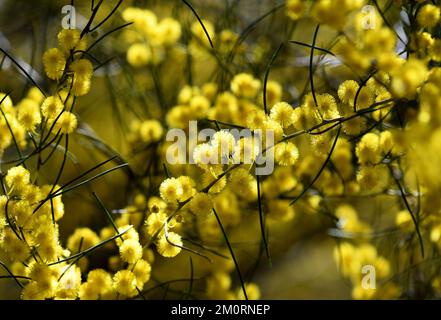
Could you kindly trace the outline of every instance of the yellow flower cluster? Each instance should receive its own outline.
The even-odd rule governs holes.
[[[400,295],[400,288],[389,279],[392,272],[390,262],[384,257],[378,254],[377,249],[369,243],[353,244],[349,242],[344,242],[334,248],[334,256],[341,273],[351,281],[354,286],[352,292],[353,299],[392,299]],[[372,277],[363,281],[363,276],[366,277]],[[360,272],[366,267],[366,272]]]
[[[127,60],[129,64],[136,68],[144,67],[149,64],[158,64],[166,58],[167,50],[173,47],[179,40],[181,36],[181,24],[176,20],[169,17],[163,19],[159,21],[155,13],[149,10],[145,10],[134,7],[128,7],[122,13],[123,19],[128,22],[133,22],[133,28],[126,30],[124,34],[124,41],[130,45],[127,51]]]
[[[45,51],[41,58],[46,78],[17,99],[0,92],[0,173],[2,192],[0,199],[0,265],[22,289],[22,299],[137,299],[160,288],[163,281],[185,280],[191,281],[189,297],[217,299],[258,299],[266,293],[249,277],[264,259],[275,258],[302,235],[325,231],[336,240],[334,259],[342,276],[350,281],[353,299],[391,299],[416,295],[441,296],[438,256],[441,245],[441,69],[440,8],[435,1],[390,1],[387,13],[381,11],[383,4],[372,6],[365,0],[286,0],[281,15],[268,26],[265,15],[240,32],[244,22],[238,16],[218,22],[209,14],[189,16],[179,10],[170,15],[168,4],[158,2],[159,11],[131,6],[123,8],[120,16],[128,24],[107,33],[89,46],[88,42],[101,25],[96,21],[82,30],[68,29],[58,32],[58,46]],[[112,211],[96,195],[101,186],[89,186],[108,222],[58,227],[65,210],[61,197],[115,169],[125,170],[116,187],[107,183]],[[99,116],[97,127],[111,132],[113,138],[101,139],[85,121],[80,123],[74,109],[79,99],[90,92],[109,104],[101,91],[106,83],[121,125],[121,137],[117,138]],[[96,154],[110,156],[102,165],[117,163],[117,167],[91,177],[92,169],[62,184],[80,165],[84,140],[89,148],[86,155],[92,159]],[[173,142],[167,136],[168,130],[176,129],[192,138],[194,120],[200,129],[212,130],[205,140],[189,141],[183,149],[170,153]],[[116,36],[115,46],[123,59],[108,60],[109,69],[96,71],[103,52],[90,52],[106,36]],[[264,175],[256,174],[263,158],[274,160],[274,169]],[[80,213],[89,204],[78,197],[89,193],[79,190],[71,193]],[[82,142],[69,147],[68,138],[76,131]],[[313,43],[305,42],[304,27],[313,30]],[[62,154],[61,168],[53,169],[57,151]],[[423,275],[418,279],[399,281],[404,274]],[[183,279],[189,260],[191,279]],[[229,129],[250,133],[238,137]],[[169,294],[181,294],[178,283]],[[267,15],[279,14],[277,7]],[[270,28],[264,32],[254,32],[260,28]],[[307,49],[311,55],[300,56]],[[48,95],[41,88],[52,89]]]
[[[50,79],[59,81],[61,88],[67,90],[74,96],[83,96],[89,92],[91,84],[91,78],[94,71],[92,63],[84,56],[87,54],[87,37],[81,36],[80,31],[76,29],[64,29],[58,33],[58,48],[52,48],[47,50],[43,56],[43,63],[46,74]]]

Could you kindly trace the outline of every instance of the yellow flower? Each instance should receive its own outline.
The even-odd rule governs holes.
[[[251,98],[255,97],[257,93],[260,88],[260,80],[254,79],[252,75],[245,73],[241,73],[236,75],[231,82],[231,90],[237,97]]]
[[[91,62],[87,59],[78,59],[80,60],[75,60],[70,66],[71,71],[75,72],[74,73],[74,78],[77,79],[89,79],[92,77],[93,73],[93,66]]]
[[[341,101],[346,104],[351,105],[353,106],[354,100],[359,87],[358,83],[356,81],[352,80],[347,80],[340,84],[340,85],[338,89],[338,96]]]
[[[130,239],[123,241],[119,248],[121,259],[126,262],[130,264],[134,264],[135,263],[142,258],[142,247],[138,241],[134,239]]]
[[[434,5],[430,4],[426,4],[418,11],[417,16],[417,20],[420,25],[420,26],[429,28],[432,27],[436,26],[440,19],[440,8]]]
[[[365,134],[357,145],[356,150],[356,154],[360,163],[363,164],[369,163],[370,164],[376,164],[380,160],[379,145],[380,141],[378,135],[370,133]]]
[[[294,117],[295,115],[293,111],[294,110],[292,106],[285,102],[280,102],[276,104],[271,108],[271,110],[270,117],[282,126],[282,128],[286,128],[290,126],[294,123]]]
[[[233,152],[234,147],[236,143],[236,141],[233,135],[227,131],[223,130],[222,130],[215,133],[210,141],[215,150],[216,150],[219,157],[225,157],[231,155]]]
[[[156,120],[146,120],[140,124],[139,130],[139,134],[142,142],[149,144],[154,142],[158,142],[161,138],[163,134],[163,128],[160,122]]]
[[[41,117],[39,104],[33,100],[26,98],[21,101],[17,108],[18,108],[17,117],[18,121],[22,124],[25,129],[29,131],[33,131],[37,125],[41,123]]]
[[[21,298],[24,300],[43,300],[46,298],[43,293],[39,287],[37,282],[36,281],[32,281],[27,284],[24,288],[21,294]]]
[[[178,177],[178,179],[181,184],[183,192],[182,195],[181,199],[184,200],[186,200],[195,194],[196,190],[195,188],[196,184],[194,180],[191,177],[187,176],[182,176]]]
[[[201,25],[198,21],[195,21],[191,26],[191,31],[196,38],[206,46],[209,46],[209,41],[206,35],[204,30]],[[210,21],[206,20],[202,20],[202,22],[207,32],[212,40],[215,35],[215,29],[213,25]]]
[[[305,5],[303,1],[301,0],[287,0],[286,3],[286,14],[293,20],[297,20],[302,17],[303,13],[305,9]]]
[[[167,215],[161,212],[157,212],[159,213],[151,213],[148,218],[147,218],[145,223],[147,227],[147,233],[151,236],[153,236],[158,232],[162,231],[167,220]]]
[[[289,166],[294,165],[297,161],[299,157],[299,153],[298,149],[293,143],[289,142],[283,142],[276,145],[274,150],[277,163],[283,166]]]
[[[43,55],[43,63],[46,74],[50,79],[54,80],[58,80],[64,72],[66,61],[64,56],[62,52],[57,48],[53,48],[47,50]]]
[[[77,50],[85,50],[87,44],[85,40],[80,38],[80,31],[76,29],[62,29],[58,34],[58,39],[59,47],[61,48],[67,53],[71,50],[75,48]]]
[[[323,117],[323,118],[328,119],[338,118],[339,114],[337,106],[335,99],[332,95],[328,94],[322,94],[317,96],[317,104],[320,111]]]
[[[76,116],[72,113],[67,111],[64,111],[58,119],[57,118],[56,124],[54,127],[57,132],[59,129],[62,134],[69,134],[75,131],[77,127],[77,120]]]
[[[116,273],[113,278],[114,283],[114,287],[115,289],[118,293],[128,297],[132,297],[136,295],[137,293],[137,282],[136,277],[133,272],[132,272],[128,270],[121,270]]]
[[[196,95],[191,98],[189,102],[190,109],[192,113],[196,119],[203,118],[206,116],[207,112],[210,107],[210,101],[204,96],[200,95]]]
[[[163,200],[167,202],[174,202],[181,199],[182,195],[183,195],[183,191],[181,183],[178,179],[174,178],[168,178],[161,183],[159,191],[160,191],[160,195]]]
[[[133,272],[135,276],[137,281],[137,285],[142,288],[142,287],[145,283],[149,281],[151,273],[151,268],[152,270],[150,263],[145,260],[141,260],[143,259],[137,261],[133,268],[132,272]]]
[[[183,243],[179,234],[172,232],[168,232],[167,237],[165,234],[161,236],[157,242],[157,247],[158,253],[162,255],[164,257],[171,258],[176,256],[181,252]]]
[[[141,43],[138,43],[134,44],[128,49],[127,54],[127,60],[132,66],[137,68],[142,67],[148,64],[151,60],[152,56],[150,48],[146,45]]]
[[[165,45],[169,46],[173,45],[178,41],[181,36],[181,26],[179,22],[172,18],[165,18],[159,23],[158,27],[158,31],[161,36],[162,40],[161,42]]]
[[[213,205],[211,198],[207,193],[204,193],[200,192],[202,193],[197,193],[192,199],[189,204],[190,210],[196,215],[206,215],[210,214],[212,209]]]
[[[276,104],[277,103],[281,101],[282,95],[282,87],[278,82],[274,81],[268,81],[267,83],[266,90],[266,94],[267,104],[270,108]]]
[[[247,296],[248,300],[259,300],[261,296],[260,290],[257,284],[253,283],[245,283],[245,289]],[[245,296],[242,288],[240,287],[241,288],[237,289],[237,299],[240,300],[245,300]]]
[[[99,237],[95,232],[88,228],[77,228],[72,235],[68,238],[67,243],[67,248],[75,253],[81,250],[85,250],[99,243]],[[79,246],[81,242],[81,247]]]
[[[22,166],[16,166],[18,167],[13,167],[9,169],[6,175],[5,179],[6,183],[9,188],[15,188],[21,190],[23,190],[30,182],[30,172]]]
[[[62,102],[60,98],[56,96],[50,96],[44,100],[41,107],[41,111],[43,115],[47,118],[51,119],[55,119],[62,111],[64,107]]]
[[[79,298],[82,300],[98,300],[99,296],[99,288],[89,282],[84,282],[86,283],[82,283],[79,289]]]

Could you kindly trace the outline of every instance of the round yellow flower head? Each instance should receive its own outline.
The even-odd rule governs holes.
[[[157,247],[158,253],[162,255],[164,257],[171,258],[176,256],[181,252],[183,243],[179,234],[172,232],[168,232],[167,237],[165,234],[161,236],[157,242]]]
[[[364,41],[364,49],[371,54],[376,55],[380,53],[387,52],[393,52],[396,46],[396,38],[395,33],[386,27],[381,27],[383,28],[378,28],[367,30],[365,34]]]
[[[376,164],[379,160],[380,153],[379,152],[379,143],[380,143],[378,135],[374,133],[366,133],[357,145],[356,150],[356,154],[360,163],[363,164],[369,163],[372,164]]]
[[[207,291],[208,295],[214,295],[219,291],[225,292],[226,291],[230,289],[231,285],[231,278],[228,273],[220,271],[217,271],[207,279]]]
[[[376,291],[377,290],[369,287],[366,289],[361,286],[362,285],[357,285],[353,287],[351,294],[353,299],[358,300],[364,300],[373,299],[375,295]]]
[[[380,70],[388,73],[397,72],[398,70],[405,61],[405,60],[401,58],[394,53],[386,52],[379,54],[377,58],[377,63]]]
[[[334,248],[334,253],[333,251],[334,258],[342,274],[346,277],[350,275],[352,262],[354,258],[354,251],[356,250],[352,244],[348,242],[342,242],[342,243]]]
[[[77,253],[80,248],[80,242],[81,244],[81,250],[85,250],[99,243],[99,236],[95,232],[88,228],[77,228],[72,235],[68,238],[67,243],[67,248],[72,252]]]
[[[61,273],[64,276],[59,280],[56,293],[55,299],[76,299],[79,293],[80,288],[81,284],[81,273],[80,268],[75,265],[70,266],[65,266],[61,268]]]
[[[210,107],[210,101],[204,96],[200,95],[196,95],[191,98],[189,102],[191,112],[192,112],[196,119],[197,118],[202,118],[206,116],[207,112]]]
[[[80,60],[75,60],[70,66],[71,71],[75,72],[74,73],[74,79],[89,79],[92,77],[93,73],[93,66],[91,62],[87,59],[78,59]]]
[[[293,20],[297,20],[302,17],[305,9],[305,5],[303,1],[301,0],[287,0],[286,3],[286,14]]]
[[[290,126],[294,123],[294,116],[295,116],[293,107],[289,104],[285,102],[279,102],[274,105],[271,109],[270,117],[282,126],[282,128],[286,128]]]
[[[388,178],[388,174],[387,169],[381,166],[362,166],[356,176],[357,181],[364,190],[371,191],[377,188],[382,187],[387,184]]]
[[[356,81],[352,80],[347,80],[340,84],[340,85],[338,89],[338,96],[341,101],[346,104],[351,105],[353,106],[354,100],[359,87],[358,83]]]
[[[379,142],[381,151],[385,154],[386,154],[393,150],[392,149],[394,145],[393,134],[389,131],[382,131],[380,134],[380,138]]]
[[[98,300],[99,298],[99,288],[97,287],[93,284],[89,282],[84,282],[86,283],[82,283],[79,289],[79,296],[80,300]]]
[[[58,130],[63,134],[69,134],[75,131],[77,127],[77,120],[76,116],[72,113],[67,111],[64,111],[61,115],[56,122],[56,124],[54,127],[57,132]]]
[[[142,259],[137,261],[133,268],[132,272],[133,272],[137,280],[137,286],[138,284],[141,288],[145,283],[149,281],[151,274],[151,267],[150,263],[145,260]]]
[[[204,30],[201,25],[198,21],[195,21],[191,26],[191,30],[194,36],[201,42],[206,46],[210,45],[209,44],[209,41],[206,35]],[[202,22],[207,32],[212,40],[215,34],[215,29],[213,25],[210,21],[206,20],[202,20]]]
[[[62,52],[57,48],[51,48],[46,51],[43,55],[43,63],[46,74],[50,79],[55,80],[59,79],[63,73],[65,68],[66,60]]]
[[[215,148],[211,145],[207,143],[203,143],[198,145],[194,148],[192,156],[193,156],[194,161],[201,169],[205,170],[209,170],[211,165],[215,164],[218,160],[218,155]]]
[[[21,298],[24,300],[43,300],[46,298],[43,293],[39,287],[37,282],[35,281],[31,281],[26,285],[21,293]]]
[[[40,108],[38,103],[28,98],[24,98],[20,103],[17,108],[18,108],[17,117],[18,120],[25,129],[29,131],[33,131],[38,124],[40,124],[41,120]]]
[[[415,95],[418,88],[426,79],[428,75],[427,65],[422,61],[418,59],[411,57],[404,63],[402,67],[397,70],[393,75],[391,85],[392,92],[399,97],[412,97]]]
[[[62,112],[63,108],[64,108],[63,103],[59,97],[55,96],[50,96],[45,99],[42,104],[41,109],[43,116],[49,119],[54,119]]]
[[[295,217],[295,212],[293,206],[290,206],[288,201],[280,200],[272,200],[268,202],[268,216],[271,222],[285,222],[291,220]]]
[[[364,109],[369,107],[373,104],[374,100],[374,93],[368,86],[364,86],[360,89],[356,102],[356,108],[357,110]]]
[[[156,120],[147,120],[143,122],[142,122],[139,128],[139,134],[142,142],[149,144],[154,142],[158,142],[161,138],[163,134],[163,128],[160,122]]]
[[[9,169],[6,175],[5,179],[6,185],[10,188],[15,190],[20,191],[24,190],[30,183],[30,172],[22,166],[16,166],[18,167],[13,167]]]
[[[130,65],[137,68],[142,67],[148,64],[151,60],[152,54],[150,48],[146,45],[141,43],[138,43],[131,45],[127,52],[127,61],[128,61]]]
[[[213,147],[217,150],[218,156],[222,157],[231,155],[233,152],[234,147],[236,143],[236,141],[234,137],[230,132],[223,130],[222,130],[215,133],[210,141]]]
[[[322,94],[317,96],[317,104],[320,111],[322,115],[325,119],[331,119],[339,117],[339,113],[337,108],[337,104],[334,97],[332,95],[328,94]]]
[[[398,212],[395,218],[395,224],[399,227],[406,230],[410,231],[413,227],[411,214],[406,210],[402,210]]]
[[[50,267],[47,265],[38,263],[34,263],[31,267],[29,275],[31,279],[37,282],[42,294],[47,298],[52,297],[55,293],[57,285],[57,279],[59,275],[58,274],[55,268]]]
[[[122,236],[122,240],[120,236],[116,238],[115,241],[118,246],[120,246],[122,242],[123,241],[131,239],[138,241],[139,241],[139,233],[134,229],[132,225],[125,224],[125,222],[121,222],[119,225],[117,220],[115,223],[119,226],[118,229],[118,233],[123,233]]]
[[[89,271],[89,272],[87,276],[87,282],[96,287],[100,294],[104,294],[110,290],[112,290],[113,283],[111,275],[106,271],[103,269],[96,269]]]
[[[268,81],[267,84],[266,89],[266,93],[267,105],[271,107],[272,106],[281,101],[283,92],[282,87],[278,82],[274,81]]]
[[[115,274],[113,279],[114,283],[114,288],[118,293],[128,297],[132,297],[136,295],[137,293],[137,282],[136,277],[133,272],[132,272],[128,270],[123,270],[119,271]]]
[[[157,212],[159,213],[151,213],[148,217],[145,222],[145,224],[147,228],[147,232],[150,236],[154,236],[158,232],[162,231],[167,221],[167,216],[166,214],[162,212]]]
[[[165,19],[161,20],[158,26],[158,31],[161,36],[162,40],[162,44],[169,46],[173,45],[178,41],[181,36],[182,30],[181,32],[181,27],[180,23],[176,20],[172,18],[163,18]]]
[[[206,193],[200,192],[202,193],[197,193],[190,202],[189,205],[191,211],[196,215],[206,215],[210,214],[213,206],[213,204],[210,196]]]
[[[258,79],[254,79],[251,74],[243,73],[239,73],[241,74],[236,75],[231,82],[231,90],[237,97],[251,98],[255,97],[257,93],[260,88],[260,82]]]
[[[126,262],[130,264],[134,264],[135,263],[142,258],[142,247],[138,241],[134,239],[130,239],[123,241],[119,248],[121,259]]]
[[[339,7],[339,11],[335,9],[335,3],[330,0],[321,0],[314,2],[311,13],[314,19],[318,22],[322,24],[326,24],[330,26],[335,29],[340,30],[342,29],[346,21],[346,11],[341,7]]]
[[[213,82],[209,82],[207,83],[206,83],[202,86],[201,91],[204,96],[211,101],[213,101],[217,94],[218,88],[217,84]]]
[[[432,4],[426,4],[418,11],[417,16],[417,20],[420,25],[420,26],[429,28],[432,27],[436,26],[440,19],[440,8]]]
[[[196,184],[194,180],[191,177],[187,176],[182,176],[178,177],[178,179],[181,184],[183,192],[182,195],[181,199],[184,200],[186,200],[195,194],[196,190],[195,188]]]
[[[36,102],[36,103],[41,104],[44,99],[44,96],[42,92],[36,87],[31,87],[28,92],[27,94],[27,98],[28,98]],[[1,97],[1,93],[0,95]]]
[[[168,178],[161,183],[159,191],[160,191],[160,195],[163,200],[167,202],[174,202],[180,200],[183,194],[183,190],[181,182],[178,179],[174,178]]]
[[[81,39],[81,34],[79,30],[77,29],[62,29],[58,34],[58,39],[59,47],[63,49],[66,53],[75,48],[75,49],[80,50],[85,50],[86,48],[86,44],[87,44],[84,39],[85,38]]]
[[[27,201],[21,200],[17,200],[19,201],[13,201],[10,205],[9,214],[13,217],[15,217],[16,223],[20,226],[24,226],[32,214],[32,209],[30,205]]]
[[[90,90],[91,84],[91,80],[86,78],[74,78],[73,80],[71,94],[76,97],[86,95]]]
[[[275,159],[277,163],[283,166],[289,166],[294,165],[297,161],[299,157],[299,153],[298,149],[293,143],[289,142],[284,142],[277,144],[275,147]]]
[[[248,300],[259,300],[261,296],[260,290],[257,284],[253,283],[245,283],[245,289],[247,296]],[[245,296],[243,292],[243,289],[240,287],[241,288],[237,289],[237,299],[240,300],[245,300]]]

